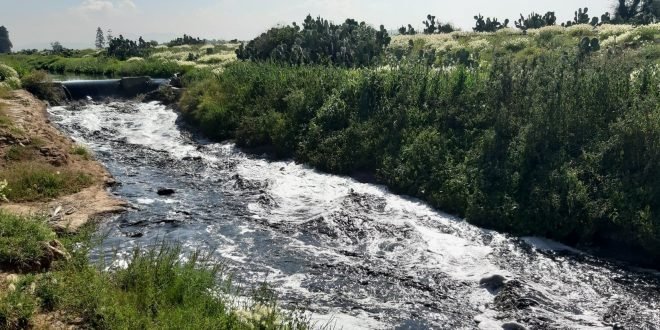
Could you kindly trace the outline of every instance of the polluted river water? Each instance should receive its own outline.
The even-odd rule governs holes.
[[[322,173],[291,161],[276,161],[243,152],[231,143],[213,143],[194,136],[179,124],[177,112],[157,103],[117,102],[91,102],[83,105],[48,108],[52,121],[75,140],[89,147],[120,183],[111,192],[133,204],[134,210],[111,217],[100,225],[104,240],[98,254],[128,255],[133,248],[164,241],[182,244],[186,249],[212,251],[239,283],[250,287],[266,282],[276,291],[279,305],[289,309],[304,308],[317,324],[347,329],[523,329],[658,329],[660,324],[660,276],[654,272],[639,270],[596,258],[553,242],[538,238],[518,238],[479,228],[432,208],[420,201],[391,193],[385,187],[359,182],[350,178]],[[175,195],[158,196],[158,187],[174,188]]]

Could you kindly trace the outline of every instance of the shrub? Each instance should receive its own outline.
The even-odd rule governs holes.
[[[11,67],[7,65],[0,63],[0,81],[3,81],[10,78],[18,78],[19,76],[17,72]]]
[[[566,28],[566,32],[571,36],[576,37],[581,37],[595,35],[595,27],[589,24],[577,24]]]
[[[598,36],[602,39],[608,38],[612,36],[618,36],[631,30],[634,28],[632,25],[617,24],[605,24],[597,27]]]
[[[1,63],[0,64],[0,83],[3,88],[11,90],[14,89],[21,89],[21,82],[18,73],[13,68]]]
[[[519,38],[514,38],[506,40],[503,44],[502,44],[505,49],[515,52],[522,50],[528,46],[529,44],[530,46],[530,40],[526,38],[522,37],[517,37]]]
[[[75,145],[72,150],[72,154],[73,154],[77,155],[86,160],[88,160],[91,158],[91,154],[90,152],[85,146],[81,145]]]
[[[45,219],[19,216],[10,214],[4,211],[0,211],[0,266],[5,266],[11,268],[17,268],[30,267],[40,262],[45,255],[44,245],[56,238],[54,233],[48,226]]]
[[[6,149],[5,156],[6,161],[26,161],[34,159],[34,149],[29,146],[13,145]]]
[[[26,288],[23,287],[6,293],[0,293],[0,329],[29,329],[31,326],[31,319],[36,310],[38,303],[34,296],[33,296],[27,292]]]
[[[25,89],[39,98],[55,104],[59,104],[63,102],[65,98],[63,90],[55,85],[54,85],[52,80],[46,71],[35,71],[23,77],[22,84]]]

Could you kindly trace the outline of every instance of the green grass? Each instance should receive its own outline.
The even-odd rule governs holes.
[[[16,290],[9,292],[0,292],[0,329],[30,329],[31,320],[37,308],[39,302],[35,296],[29,293],[30,287],[27,281],[20,281],[19,283],[13,284]]]
[[[14,162],[21,161],[29,161],[34,159],[35,153],[35,149],[29,146],[13,145],[6,149],[5,160]]]
[[[72,154],[77,155],[84,159],[85,160],[90,160],[91,158],[91,154],[90,152],[85,146],[81,145],[75,145],[72,150]]]
[[[0,128],[9,128],[14,125],[13,124],[12,120],[6,115],[5,108],[4,104],[0,104]]]
[[[219,267],[201,266],[209,263],[198,253],[188,254],[185,262],[181,258],[182,253],[181,248],[162,246],[157,248],[142,250],[135,250],[130,258],[128,267],[110,272],[100,272],[96,268],[85,265],[55,273],[56,285],[52,280],[44,283],[47,296],[56,296],[58,301],[51,307],[83,318],[92,328],[107,329],[125,329],[129,328],[152,329],[211,329],[260,328],[264,329],[289,328],[306,328],[305,322],[287,319],[273,307],[259,321],[251,317],[247,319],[236,313],[223,295],[231,292],[231,284],[219,280]],[[256,305],[249,308],[255,311],[262,309]]]
[[[56,238],[54,232],[47,225],[44,219],[31,217],[26,217],[13,215],[4,211],[0,211],[0,266],[7,266],[10,268],[21,268],[30,267],[38,263],[45,256],[44,244]]]
[[[80,172],[63,169],[35,162],[21,162],[11,164],[4,168],[0,169],[0,179],[6,180],[8,184],[5,194],[8,199],[13,202],[21,202],[42,201],[58,197],[64,195],[76,193],[89,186],[93,183],[93,179],[87,174]]]
[[[93,228],[87,228],[79,234],[60,238],[72,255],[70,259],[55,262],[49,272],[23,275],[14,283],[5,283],[6,290],[0,290],[0,329],[28,328],[33,325],[32,316],[38,313],[57,312],[63,322],[74,322],[83,328],[109,329],[305,329],[309,327],[306,320],[286,313],[277,308],[273,295],[255,296],[254,303],[243,305],[234,304],[230,295],[237,293],[231,282],[222,278],[218,264],[198,253],[184,253],[180,247],[162,244],[149,248],[135,249],[127,260],[129,266],[105,271],[106,265],[111,265],[115,259],[93,264],[88,259],[90,250],[96,245],[97,239],[92,233]],[[0,257],[15,263],[21,263],[40,258],[43,244],[56,236],[41,219],[12,216],[6,213],[0,213]]]

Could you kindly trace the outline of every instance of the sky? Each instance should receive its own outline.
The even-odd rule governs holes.
[[[184,0],[0,0],[0,24],[7,27],[15,50],[30,48],[47,48],[52,41],[58,41],[68,48],[93,47],[97,26],[106,31],[110,28],[115,36],[120,34],[132,39],[142,35],[147,40],[167,41],[184,34],[209,39],[234,39],[247,40],[276,25],[302,21],[306,15],[320,16],[335,22],[341,22],[350,17],[377,26],[382,24],[392,31],[403,25],[411,24],[420,29],[427,14],[433,14],[443,22],[450,22],[466,31],[475,25],[473,16],[480,13],[486,17],[510,18],[513,22],[521,13],[555,11],[560,22],[572,20],[574,11],[579,7],[588,7],[591,16],[598,16],[612,9],[614,0],[481,0],[455,1],[433,0]]]

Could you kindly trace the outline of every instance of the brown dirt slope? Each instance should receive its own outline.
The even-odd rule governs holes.
[[[1,203],[0,208],[16,214],[44,215],[50,218],[52,225],[57,229],[71,231],[75,231],[91,220],[103,214],[120,212],[126,209],[127,204],[108,193],[107,187],[114,184],[114,180],[102,165],[89,157],[74,154],[75,142],[51,125],[46,110],[46,105],[27,92],[22,90],[13,92],[9,98],[0,99],[0,106],[4,116],[12,122],[12,128],[0,128],[0,167],[8,166],[11,162],[6,155],[12,147],[31,145],[29,157],[31,161],[50,164],[58,168],[83,172],[93,177],[93,185],[75,194],[61,197],[48,201],[25,203]]]

